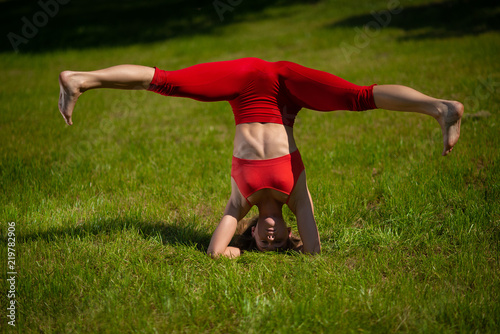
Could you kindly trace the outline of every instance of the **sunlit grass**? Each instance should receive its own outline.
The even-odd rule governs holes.
[[[341,48],[342,41],[354,45],[357,32],[354,26],[335,26],[340,21],[386,8],[386,1],[341,3],[326,1],[315,4],[272,7],[250,19],[236,7],[230,23],[222,24],[210,35],[191,36],[130,46],[32,53],[0,53],[0,98],[2,102],[0,117],[0,223],[3,236],[7,221],[16,221],[18,332],[161,332],[217,333],[408,332],[496,332],[499,327],[499,178],[498,93],[500,37],[497,32],[435,38],[411,38],[417,33],[432,32],[432,26],[409,31],[395,25],[384,28],[360,53],[347,58]],[[235,260],[213,260],[204,254],[230,193],[229,178],[234,122],[228,103],[204,103],[160,96],[148,92],[88,91],[79,99],[72,128],[65,125],[57,110],[57,74],[63,69],[90,70],[122,63],[133,63],[175,69],[206,61],[230,59],[252,55],[270,60],[289,60],[334,73],[358,84],[393,83],[408,85],[434,96],[464,101],[469,117],[463,120],[461,141],[449,157],[441,157],[441,134],[436,122],[428,117],[377,110],[363,113],[301,111],[294,130],[305,164],[324,252],[318,256],[248,253]],[[296,231],[295,219],[287,208],[285,216]],[[1,328],[9,328],[2,319]]]

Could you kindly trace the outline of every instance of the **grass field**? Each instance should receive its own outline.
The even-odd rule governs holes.
[[[494,1],[360,1],[232,1],[231,10],[222,12],[209,1],[114,1],[106,2],[73,0],[59,9],[16,53],[6,37],[0,50],[0,226],[2,241],[0,260],[2,270],[0,329],[4,332],[32,333],[384,333],[407,332],[436,333],[494,333],[500,330],[500,164],[499,152],[500,6]],[[66,69],[91,70],[128,62],[173,70],[202,62],[231,59],[252,56],[272,61],[288,60],[337,74],[357,84],[392,83],[407,85],[433,96],[462,101],[466,108],[461,139],[450,156],[441,158],[442,140],[437,122],[425,116],[380,110],[361,113],[300,111],[294,133],[305,163],[323,249],[322,255],[247,253],[235,260],[209,258],[204,254],[230,193],[229,177],[235,120],[227,103],[204,103],[137,91],[94,90],[82,95],[75,110],[73,127],[66,126],[57,109],[59,72]],[[24,15],[29,21],[41,9],[36,2],[4,1],[0,3],[2,34],[21,33]],[[15,267],[8,268],[8,222],[14,235]],[[15,327],[8,324],[8,305],[15,299]],[[295,231],[294,217],[287,208],[284,216]],[[15,285],[6,280],[15,269]]]

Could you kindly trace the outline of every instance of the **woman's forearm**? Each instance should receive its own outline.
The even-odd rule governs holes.
[[[213,259],[218,258],[221,256],[223,256],[229,258],[235,258],[241,255],[241,250],[238,248],[229,246],[222,252],[209,251],[207,252]]]

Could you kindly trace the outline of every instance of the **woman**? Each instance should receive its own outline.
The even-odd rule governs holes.
[[[232,107],[236,124],[231,175],[232,192],[221,220],[212,237],[207,253],[213,257],[223,256],[234,257],[241,255],[240,248],[228,246],[236,230],[238,221],[244,218],[252,206],[257,205],[259,212],[258,222],[250,230],[258,249],[263,251],[280,249],[288,245],[291,232],[283,220],[282,209],[285,203],[296,216],[303,252],[313,254],[320,252],[320,240],[313,213],[313,204],[307,187],[305,170],[293,136],[293,125],[296,116],[301,107],[320,111],[347,110],[359,111],[379,108],[393,110],[422,113],[434,117],[442,129],[444,147],[442,155],[450,153],[459,138],[463,105],[458,102],[432,98],[405,86],[393,85],[357,86],[331,74],[286,61],[268,62],[253,57],[235,60],[201,64],[175,71],[165,71],[155,68],[133,65],[122,65],[91,72],[62,72],[59,77],[60,85],[59,109],[67,123],[71,126],[73,109],[78,98],[84,91],[95,88],[146,89],[163,95],[185,97],[203,101],[228,101]]]

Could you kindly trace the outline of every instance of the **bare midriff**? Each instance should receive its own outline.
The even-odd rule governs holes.
[[[285,125],[273,123],[259,123],[244,123],[236,125],[236,130],[235,134],[233,155],[238,158],[254,160],[271,159],[287,155],[297,150],[293,135],[293,128]]]

